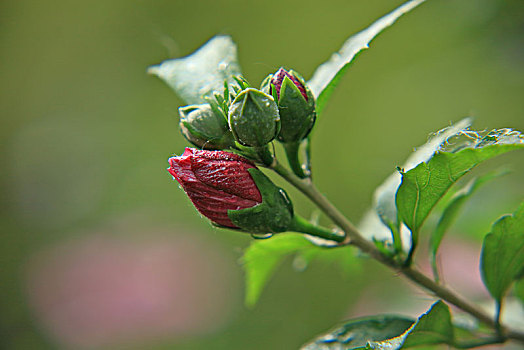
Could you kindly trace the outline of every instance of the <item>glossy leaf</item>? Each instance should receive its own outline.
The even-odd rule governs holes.
[[[462,207],[474,192],[484,183],[499,176],[506,174],[507,173],[498,171],[496,172],[492,172],[476,178],[472,180],[463,188],[455,193],[444,209],[435,229],[430,238],[430,253],[431,263],[433,267],[434,275],[438,280],[438,274],[436,258],[439,247],[446,232],[456,219]]]
[[[409,233],[398,223],[395,196],[397,190],[401,183],[401,176],[399,172],[395,170],[375,191],[373,197],[373,207],[366,213],[359,226],[360,230],[370,239],[383,240],[391,241],[391,230],[388,228],[389,224],[400,228],[401,233],[404,233],[404,238]],[[461,132],[471,125],[471,118],[465,118],[453,125],[436,132],[429,140],[426,144],[416,148],[416,151],[412,153],[403,165],[403,169],[407,171],[413,168],[419,164],[427,161],[439,150],[445,141]],[[409,250],[409,243],[407,239],[404,240],[404,249]]]
[[[446,344],[452,345],[454,342],[454,329],[451,320],[451,314],[448,306],[443,301],[438,301],[434,304],[433,304],[429,311],[421,316],[414,327],[409,333],[405,339],[402,348],[406,348],[423,345]]]
[[[188,104],[201,104],[206,102],[205,97],[212,97],[214,92],[223,93],[225,80],[230,84],[237,84],[233,77],[241,74],[237,56],[237,46],[229,36],[215,36],[191,55],[181,58],[163,61],[161,64],[152,66],[148,69],[148,73],[156,75],[167,83],[177,94],[181,98]]]
[[[524,203],[522,203],[516,212],[512,215],[508,215],[504,216],[494,223],[490,232],[485,238],[483,244],[481,258],[481,270],[484,283],[492,296],[500,303],[513,281],[522,276],[524,272]]]
[[[400,316],[386,315],[377,316],[362,318],[351,320],[308,343],[301,348],[303,350],[325,350],[356,349],[365,348],[368,344],[397,337],[404,333],[411,327],[414,322],[413,320]]]
[[[369,43],[380,33],[385,29],[393,24],[399,17],[408,12],[423,2],[425,0],[412,0],[402,5],[390,13],[384,16],[362,31],[348,38],[339,51],[333,54],[329,60],[319,66],[314,73],[312,77],[308,82],[310,88],[317,100],[317,113],[320,114],[328,98],[354,58],[362,50],[368,48]]]
[[[417,241],[419,229],[434,207],[454,183],[476,166],[484,161],[512,150],[524,148],[524,139],[520,133],[508,133],[504,130],[497,130],[477,139],[473,139],[462,149],[454,153],[450,152],[441,152],[436,154],[427,162],[422,163],[413,169],[402,173],[402,182],[396,194],[396,203],[399,215],[402,220],[412,232],[413,242]]]

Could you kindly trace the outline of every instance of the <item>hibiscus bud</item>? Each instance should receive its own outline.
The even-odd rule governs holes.
[[[241,92],[236,96],[229,109],[229,125],[236,140],[242,145],[252,147],[263,147],[274,139],[278,133],[280,125],[280,119],[277,105],[272,97],[258,90],[251,88],[247,88]]]
[[[262,90],[271,94],[277,102],[281,123],[281,129],[278,136],[278,140],[284,143],[298,142],[304,139],[308,135],[314,124],[316,118],[315,105],[315,100],[313,95],[300,75],[292,70],[287,71],[281,67],[275,74],[267,77],[262,84]]]
[[[191,105],[179,108],[180,120],[180,128],[182,133],[189,142],[201,148],[210,149],[224,149],[230,147],[235,143],[231,132],[229,129],[226,118],[219,108],[214,108],[209,104],[201,104],[199,105]]]
[[[184,153],[180,156],[170,158],[168,170],[180,184],[198,211],[217,225],[253,233],[274,233],[286,231],[290,227],[293,217],[293,208],[285,192],[274,184],[249,160],[241,156],[223,151],[209,151],[186,148]]]

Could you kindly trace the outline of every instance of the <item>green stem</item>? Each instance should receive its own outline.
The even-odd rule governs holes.
[[[270,168],[275,161],[275,159],[269,148],[269,145],[265,145],[261,147],[254,147],[255,150],[258,156],[264,165]]]
[[[301,179],[290,173],[287,169],[276,161],[271,168],[305,195],[328,217],[345,232],[346,237],[340,244],[342,245],[351,244],[357,247],[362,251],[381,263],[402,274],[409,279],[441,299],[446,301],[473,316],[480,321],[495,329],[497,328],[495,320],[488,314],[442,285],[438,284],[415,268],[399,264],[394,259],[383,254],[377,249],[373,243],[363,237],[356,227],[330,202],[319,192],[313,184],[310,179]],[[515,331],[508,330],[501,325],[499,334],[502,339],[513,339],[524,343],[524,333]]]
[[[342,242],[346,237],[339,235],[328,229],[320,226],[314,225],[309,222],[305,219],[295,214],[291,225],[289,229],[291,231],[299,232],[322,238],[328,240],[339,242]]]
[[[283,144],[290,167],[294,174],[300,178],[305,178],[309,176],[309,174],[305,173],[301,163],[299,157],[300,142],[290,142]]]
[[[408,267],[412,264],[415,251],[416,248],[418,244],[417,239],[414,237],[418,237],[418,232],[412,232],[411,237],[411,245],[409,250],[408,255],[404,263],[405,266]]]
[[[502,329],[501,322],[502,302],[502,300],[496,300],[495,322],[495,328],[498,334],[501,335],[503,331]]]
[[[304,140],[305,144],[304,150],[305,156],[305,166],[306,170],[309,174],[310,179],[312,177],[312,173],[311,158],[312,157],[311,152],[312,137],[312,133],[310,131],[310,133],[306,139]]]
[[[370,241],[361,236],[356,227],[331,203],[314,187],[310,179],[301,179],[292,174],[284,167],[280,163],[275,162],[272,169],[289,182],[304,194],[314,203],[338,226],[345,232],[345,240],[340,244],[353,244],[357,246],[364,252],[368,254],[377,260],[387,265],[396,265],[393,259],[384,255],[376,249],[375,245]]]
[[[440,279],[438,266],[437,261],[437,257],[434,251],[431,253],[430,262],[431,264],[434,281],[437,283],[440,283]]]

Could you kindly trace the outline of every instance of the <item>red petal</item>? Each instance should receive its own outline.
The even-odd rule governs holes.
[[[170,168],[168,170],[180,184],[198,211],[212,221],[223,226],[238,228],[231,221],[227,215],[227,211],[249,208],[261,203],[262,199],[260,193],[247,169],[254,168],[253,164],[245,158],[228,152],[218,151],[200,151],[187,147],[183,155],[169,159]]]
[[[207,185],[230,194],[259,203],[263,201],[259,190],[251,176],[247,170],[255,167],[250,161],[240,156],[228,152],[218,151],[200,151],[191,158],[191,166],[196,178]]]
[[[295,84],[307,102],[308,98],[305,88],[301,82],[296,78],[290,74],[285,70],[285,69],[281,68],[275,74],[272,79],[271,82],[275,87],[277,93],[277,97],[280,98],[280,94],[281,88],[283,81],[286,76]]]

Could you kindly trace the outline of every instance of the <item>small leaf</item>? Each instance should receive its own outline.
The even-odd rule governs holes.
[[[344,350],[364,348],[370,342],[377,342],[397,337],[405,332],[413,325],[414,321],[401,316],[385,315],[375,316],[351,320],[343,325],[338,327],[319,337],[309,343],[304,345],[301,350]]]
[[[391,241],[391,230],[388,228],[389,224],[399,226],[397,210],[395,202],[395,195],[401,183],[401,176],[399,172],[395,170],[375,191],[373,197],[373,208],[366,213],[359,226],[360,230],[370,239],[374,238],[381,241],[386,240]],[[413,168],[420,163],[428,161],[447,139],[461,132],[471,124],[471,118],[466,118],[453,125],[439,131],[434,134],[427,143],[417,148],[410,156],[403,165],[403,169],[407,171]],[[402,230],[401,228],[401,233],[405,233],[408,229]],[[403,247],[407,250],[409,246]]]
[[[481,257],[481,271],[484,283],[492,296],[496,299],[499,305],[514,280],[520,277],[524,270],[524,201],[514,214],[504,216],[494,223],[490,232],[484,239]]]
[[[430,310],[419,318],[416,324],[406,337],[403,344],[402,348],[406,348],[423,345],[446,344],[452,345],[454,342],[454,329],[451,320],[451,314],[448,306],[440,300],[433,304]]]
[[[242,260],[246,276],[246,288],[245,305],[252,308],[257,302],[264,287],[267,283],[279,264],[288,256],[295,255],[294,265],[297,270],[303,270],[313,260],[318,260],[325,263],[332,264],[336,264],[342,268],[345,276],[349,275],[353,276],[357,273],[360,266],[358,258],[351,251],[353,247],[338,247],[335,249],[331,246],[318,245],[317,237],[294,233],[287,233],[283,234],[278,234],[268,239],[258,240],[253,241],[250,246],[246,249]]]
[[[512,135],[504,134],[505,130],[495,130],[485,136],[472,140],[460,150],[454,153],[446,152],[437,153],[426,163],[422,163],[413,169],[402,173],[402,182],[396,194],[396,203],[399,215],[402,220],[412,232],[413,242],[417,242],[419,230],[431,211],[437,203],[453,184],[477,165],[488,159],[512,150],[524,148],[524,139],[520,133],[516,136],[512,130]]]
[[[158,65],[149,67],[148,73],[156,75],[163,80],[188,104],[201,104],[206,102],[205,97],[213,97],[213,93],[217,92],[221,94],[224,92],[224,80],[229,84],[236,84],[234,77],[241,74],[237,56],[237,49],[236,45],[229,36],[215,36],[191,55],[181,58],[167,60]]]
[[[269,239],[263,240],[256,240],[246,250],[243,257],[243,263],[246,274],[246,291],[245,302],[247,306],[251,307],[255,305],[259,298],[264,287],[280,262],[287,256],[308,248],[313,249],[320,249],[307,240],[304,235],[298,234],[287,233],[276,235]]]
[[[438,279],[438,273],[436,261],[437,252],[445,233],[453,223],[457,217],[463,205],[476,190],[483,184],[488,181],[507,173],[505,172],[497,171],[495,172],[491,172],[472,180],[463,188],[455,193],[446,206],[433,233],[430,238],[430,253],[431,263],[433,267],[435,277]]]
[[[314,73],[312,78],[307,82],[310,88],[317,100],[317,113],[320,114],[324,106],[336,85],[347,69],[349,64],[360,51],[369,47],[369,43],[381,32],[386,28],[392,25],[399,17],[408,12],[423,2],[425,0],[412,0],[402,5],[390,13],[384,16],[362,31],[352,36],[346,41],[338,52],[333,54],[329,60],[319,66]]]

